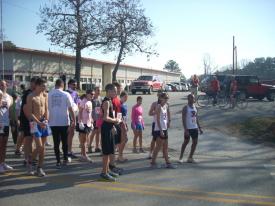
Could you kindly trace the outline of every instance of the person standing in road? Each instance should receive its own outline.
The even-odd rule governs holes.
[[[191,80],[191,93],[195,96],[195,100],[197,99],[198,91],[199,83],[199,79],[197,75],[195,74],[194,74]]]
[[[183,108],[182,111],[182,122],[184,130],[184,141],[181,148],[181,153],[179,159],[179,163],[183,163],[183,155],[186,148],[190,140],[190,136],[192,139],[192,143],[191,150],[189,156],[187,160],[188,163],[194,163],[195,161],[193,158],[194,152],[195,152],[198,141],[198,135],[203,133],[203,131],[202,131],[199,123],[197,110],[195,105],[194,104],[194,97],[192,94],[188,94],[188,105]]]
[[[49,124],[51,128],[52,132],[53,139],[54,145],[54,149],[57,163],[56,164],[56,168],[61,168],[60,153],[60,142],[62,142],[63,158],[63,162],[65,166],[68,161],[68,132],[69,126],[75,128],[75,117],[73,109],[73,101],[69,93],[63,91],[64,89],[64,84],[63,80],[59,79],[55,81],[55,89],[50,91],[48,96],[49,118]],[[71,116],[71,121],[70,119]]]
[[[217,103],[217,96],[220,91],[220,83],[216,76],[214,76],[212,81],[211,82],[211,89],[213,100],[213,105],[216,105]]]

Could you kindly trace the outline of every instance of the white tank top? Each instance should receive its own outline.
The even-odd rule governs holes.
[[[167,112],[168,105],[167,104],[161,107],[160,116],[160,125],[162,130],[167,130],[168,115]],[[157,115],[155,115],[155,128],[154,130],[156,131],[160,131],[160,128],[158,127],[157,120]]]
[[[187,108],[186,119],[186,123],[187,129],[196,129],[198,128],[197,121],[197,110],[195,106],[191,107],[188,104]]]

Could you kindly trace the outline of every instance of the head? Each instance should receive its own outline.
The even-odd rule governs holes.
[[[57,79],[55,83],[55,88],[58,89],[62,89],[63,91],[64,87],[64,81],[61,79]]]
[[[128,97],[128,93],[126,91],[122,91],[120,95],[120,99],[122,103],[123,101],[123,103],[127,101]]]
[[[90,101],[93,99],[94,93],[92,90],[87,90],[86,93],[86,99]]]
[[[0,83],[0,90],[4,93],[6,93],[7,89],[7,84],[5,80],[1,80]]]
[[[15,101],[18,97],[19,96],[15,93],[13,93],[12,96],[13,100]]]
[[[163,92],[164,93],[161,93],[159,98],[160,100],[160,104],[163,105],[167,103],[169,98],[169,95],[167,93]]]
[[[73,89],[71,90],[76,90],[77,84],[76,85],[76,80],[72,79],[71,78],[68,82],[68,88]]]
[[[190,105],[193,105],[195,100],[195,98],[193,94],[189,94],[187,97],[189,106]]]
[[[41,78],[37,78],[35,82],[35,91],[38,93],[45,92],[46,90],[46,81],[45,80]]]
[[[141,105],[142,103],[143,98],[140,96],[138,96],[137,99],[137,105]]]
[[[120,95],[122,88],[121,84],[117,82],[115,82],[112,84],[116,87],[117,91],[117,95]]]
[[[82,99],[86,98],[86,94],[82,94],[80,97],[80,100],[84,100]]]
[[[116,87],[112,84],[107,84],[105,87],[106,95],[108,98],[112,98],[116,97],[117,93],[116,95]]]
[[[193,76],[194,79],[197,79],[197,75],[195,73]]]
[[[94,92],[95,92],[95,96],[99,96],[101,92],[100,87],[95,87]]]
[[[37,78],[36,77],[32,77],[30,81],[30,88],[33,92],[35,89],[35,85]]]
[[[20,87],[21,91],[25,91],[26,89],[26,88],[24,84],[21,84]]]
[[[160,97],[160,95],[164,92],[162,90],[158,90],[157,93],[158,100]]]

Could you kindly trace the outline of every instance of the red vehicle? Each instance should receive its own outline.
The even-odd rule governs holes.
[[[136,94],[136,92],[143,92],[143,94],[146,94],[146,91],[149,95],[150,94],[154,91],[160,90],[163,89],[163,83],[158,76],[144,75],[143,75],[138,78],[138,79],[133,81],[130,87],[132,94]]]

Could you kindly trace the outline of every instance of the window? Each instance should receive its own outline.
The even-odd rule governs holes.
[[[21,75],[15,75],[15,81],[23,81],[23,76]]]
[[[80,82],[83,82],[83,78],[80,78]]]
[[[30,81],[31,77],[29,76],[25,76],[25,81]]]
[[[249,78],[249,83],[252,84],[258,84],[259,81],[258,80],[256,77],[253,77]]]
[[[92,80],[92,78],[88,78],[88,82],[91,82]]]
[[[98,79],[98,82],[101,83],[101,79]]]
[[[97,79],[95,77],[93,81],[95,84],[97,81]]]
[[[124,84],[126,82],[123,80],[121,80],[121,83]]]
[[[83,82],[87,82],[87,78],[83,78]]]
[[[4,75],[4,80],[12,80],[12,75]]]
[[[130,80],[127,80],[128,85],[130,82]]]

